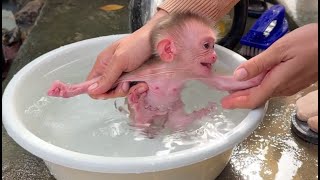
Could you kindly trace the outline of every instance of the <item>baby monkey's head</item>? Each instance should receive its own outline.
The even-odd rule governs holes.
[[[173,14],[165,17],[155,26],[151,32],[151,44],[155,55],[159,57],[162,61],[173,63],[177,65],[177,68],[186,68],[199,75],[207,75],[211,73],[212,68],[212,64],[216,61],[217,57],[214,49],[214,45],[217,37],[215,32],[212,27],[212,23],[206,18],[188,12],[186,13]]]

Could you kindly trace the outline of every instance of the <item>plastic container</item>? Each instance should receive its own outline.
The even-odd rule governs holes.
[[[72,151],[56,146],[45,141],[36,136],[34,132],[34,128],[28,128],[24,121],[24,106],[30,102],[30,94],[35,91],[45,92],[50,85],[53,79],[60,79],[61,73],[49,80],[45,78],[50,74],[54,73],[54,70],[60,67],[69,65],[76,66],[82,66],[81,60],[91,58],[93,64],[98,53],[108,45],[126,35],[114,35],[86,40],[67,45],[47,53],[39,57],[28,64],[17,73],[12,79],[4,91],[2,102],[2,113],[3,123],[9,135],[21,146],[28,151],[44,160],[51,173],[59,180],[107,180],[162,179],[168,180],[173,179],[195,179],[199,180],[203,179],[212,179],[218,176],[227,164],[234,147],[252,133],[257,127],[264,116],[266,105],[250,111],[246,117],[233,129],[224,135],[226,136],[218,140],[214,143],[209,143],[203,146],[195,147],[166,155],[157,156],[135,157],[107,157],[81,153]],[[235,69],[237,65],[246,60],[243,57],[217,44],[216,49],[220,61],[226,64],[231,69]],[[81,72],[86,75],[87,72]]]
[[[255,23],[251,28],[248,33],[241,38],[240,43],[242,46],[239,52],[242,55],[252,57],[260,53],[265,50],[269,47],[276,41],[286,34],[289,30],[287,21],[285,17],[285,9],[283,5],[274,5],[264,12]]]

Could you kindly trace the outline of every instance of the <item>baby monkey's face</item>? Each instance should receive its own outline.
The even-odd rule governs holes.
[[[188,30],[186,34],[186,38],[184,39],[184,43],[186,47],[181,49],[182,53],[181,52],[181,57],[182,61],[185,61],[186,65],[190,65],[191,71],[195,74],[202,76],[209,76],[212,71],[212,65],[217,61],[217,56],[214,48],[215,46],[216,35],[211,28],[199,23],[194,23]]]

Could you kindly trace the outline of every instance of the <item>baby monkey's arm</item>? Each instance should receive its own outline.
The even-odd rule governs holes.
[[[88,87],[98,80],[95,78],[88,81],[85,81],[81,83],[75,84],[66,84],[58,80],[53,82],[50,88],[47,93],[50,96],[67,98],[75,96],[89,92],[88,91]]]
[[[267,72],[265,72],[253,78],[246,81],[239,81],[233,78],[235,77],[231,76],[224,76],[212,75],[212,77],[207,79],[199,79],[203,82],[209,86],[215,88],[219,90],[226,91],[236,91],[246,89],[259,85],[264,78]]]

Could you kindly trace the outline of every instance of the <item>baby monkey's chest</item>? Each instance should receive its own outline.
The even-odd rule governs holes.
[[[182,87],[182,86],[179,82],[169,81],[158,81],[160,82],[153,83],[149,83],[148,85],[149,89],[145,101],[149,106],[159,109],[171,109],[176,103],[176,102],[180,101],[180,95]]]

